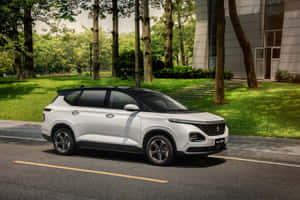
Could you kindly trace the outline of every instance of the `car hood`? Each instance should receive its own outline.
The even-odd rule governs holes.
[[[192,113],[165,113],[161,114],[160,113],[161,117],[165,117],[169,119],[175,119],[184,120],[197,121],[201,122],[206,121],[220,121],[224,120],[223,118],[214,114],[206,112],[194,112]]]

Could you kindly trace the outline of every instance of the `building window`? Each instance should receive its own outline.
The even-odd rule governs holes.
[[[266,30],[272,30],[279,29],[281,30],[283,25],[284,11],[284,1],[282,0],[267,0],[265,6],[265,14],[264,19],[265,17],[264,28]]]
[[[208,37],[209,45],[208,50],[209,52],[208,57],[208,67],[211,68],[215,68],[216,66],[216,26],[216,0],[207,0],[208,10]]]

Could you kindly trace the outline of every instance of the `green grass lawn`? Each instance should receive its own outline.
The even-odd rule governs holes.
[[[226,100],[228,104],[220,106],[217,106],[212,103],[214,97],[208,97],[193,101],[185,104],[190,108],[198,110],[211,112],[222,116],[225,118],[230,129],[230,134],[261,136],[276,137],[293,138],[300,138],[300,85],[298,84],[281,83],[273,82],[260,83],[260,89],[248,89],[246,86],[226,92]]]
[[[133,80],[122,80],[110,77],[104,77],[97,81],[92,81],[89,77],[67,76],[65,77],[43,77],[35,79],[28,79],[24,81],[16,81],[10,78],[6,78],[0,79],[0,119],[7,120],[37,121],[42,121],[42,114],[43,108],[51,102],[57,94],[57,90],[67,88],[80,87],[81,85],[90,86],[134,86],[135,84]],[[187,80],[183,79],[155,79],[153,83],[142,83],[142,87],[148,88],[167,93],[175,90],[181,88],[206,81],[205,79],[191,79]]]
[[[263,136],[293,138],[300,138],[300,85],[285,83],[266,82],[260,84],[260,89],[249,89],[245,86],[235,89],[226,92],[227,105],[217,106],[212,103],[213,97],[206,97],[195,99],[184,104],[191,109],[211,112],[223,116],[226,120],[231,134]],[[77,87],[81,85],[90,86],[134,86],[134,82],[110,77],[105,77],[98,81],[89,80],[89,77],[82,77],[72,76],[70,77],[58,77],[30,79],[22,82],[18,82],[13,79],[0,79],[0,119],[31,121],[42,121],[42,109],[50,103],[55,96],[58,89]],[[212,81],[207,79],[155,79],[153,83],[149,84],[142,83],[142,87],[158,90],[165,93],[172,93],[181,88]]]

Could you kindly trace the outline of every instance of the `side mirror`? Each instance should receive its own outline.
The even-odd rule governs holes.
[[[140,110],[138,106],[134,104],[128,104],[124,106],[124,110],[131,111],[139,111]]]

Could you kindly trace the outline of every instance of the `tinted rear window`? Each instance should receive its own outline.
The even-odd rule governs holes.
[[[69,104],[74,105],[75,105],[76,101],[78,98],[81,92],[80,90],[76,90],[78,91],[74,91],[69,94],[65,97],[65,99]]]
[[[105,102],[106,91],[104,90],[84,90],[78,102],[79,107],[80,106],[97,107],[103,107]]]

